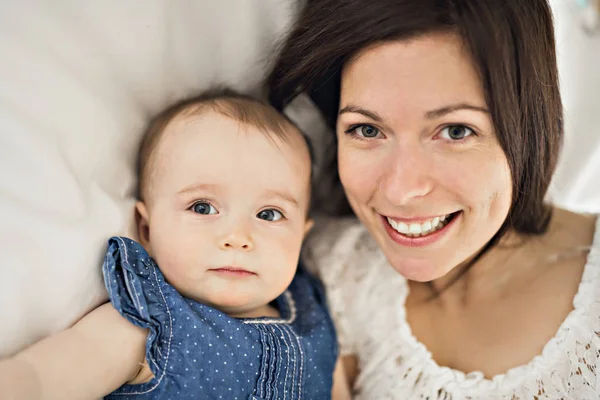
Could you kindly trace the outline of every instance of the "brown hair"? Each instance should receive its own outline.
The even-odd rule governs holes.
[[[292,121],[267,103],[250,96],[238,93],[229,89],[217,88],[204,92],[197,96],[180,101],[167,108],[151,119],[143,135],[138,158],[138,198],[143,201],[147,194],[149,177],[152,167],[153,155],[163,133],[171,122],[178,116],[188,116],[199,115],[208,108],[213,111],[246,125],[256,127],[268,137],[275,136],[285,141],[289,139],[290,129],[297,130],[302,134]]]
[[[373,44],[389,41],[404,40],[435,32],[457,32],[463,40],[479,73],[495,130],[500,144],[508,160],[512,176],[513,188],[512,204],[508,217],[500,230],[479,254],[476,259],[496,243],[510,229],[526,234],[540,234],[546,232],[551,216],[551,208],[543,202],[555,168],[563,139],[562,105],[559,90],[552,16],[547,0],[308,0],[296,24],[282,47],[275,66],[267,81],[271,103],[280,110],[301,92],[307,92],[321,110],[330,126],[335,128],[339,103],[341,68],[358,52]]]

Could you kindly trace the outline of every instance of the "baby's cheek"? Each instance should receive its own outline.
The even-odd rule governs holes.
[[[191,264],[198,258],[194,252],[202,251],[195,242],[189,238],[174,235],[162,236],[158,244],[154,246],[155,252],[155,260],[159,266],[165,277],[173,283],[181,282],[185,283],[185,281],[191,279],[195,269]]]
[[[180,256],[174,252],[169,249],[165,251],[158,254],[157,263],[160,267],[161,271],[168,281],[175,285],[179,282],[184,282],[187,278],[187,268],[185,268],[184,260],[181,260]]]
[[[302,239],[291,238],[280,242],[281,249],[280,256],[281,260],[287,265],[295,265],[299,259],[300,247],[301,249]]]
[[[282,281],[291,280],[296,270],[299,259],[299,255],[303,236],[294,233],[278,237],[279,241],[273,244],[273,248],[277,248],[277,255],[276,259],[279,265],[277,268],[278,272],[277,276],[277,280]]]

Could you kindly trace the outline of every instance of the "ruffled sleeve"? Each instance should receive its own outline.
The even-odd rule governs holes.
[[[150,368],[157,380],[164,374],[171,350],[171,341],[173,333],[173,323],[167,301],[171,294],[162,274],[152,259],[141,245],[133,240],[121,237],[114,237],[109,240],[103,266],[103,273],[105,285],[112,305],[122,316],[135,325],[150,330],[146,345],[146,357]]]

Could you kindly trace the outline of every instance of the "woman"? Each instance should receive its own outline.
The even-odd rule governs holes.
[[[339,178],[357,220],[330,221],[315,232],[306,252],[306,263],[315,267],[325,283],[339,334],[346,370],[356,398],[433,399],[597,399],[600,392],[600,233],[596,217],[576,214],[549,206],[543,201],[557,161],[563,135],[562,110],[558,84],[551,12],[546,0],[309,0],[285,45],[269,81],[271,100],[281,109],[300,92],[308,92],[336,130]]]

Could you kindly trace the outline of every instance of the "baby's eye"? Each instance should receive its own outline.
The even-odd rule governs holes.
[[[461,140],[474,134],[473,130],[463,125],[450,125],[441,130],[441,135],[443,138],[455,141]]]
[[[352,127],[347,133],[360,137],[369,139],[374,138],[380,135],[380,130],[372,125],[368,125],[364,124],[365,125],[360,125]]]
[[[272,209],[268,209],[266,210],[260,211],[257,215],[258,218],[263,220],[270,221],[277,221],[283,218],[283,217],[282,213],[276,210]]]
[[[206,202],[198,202],[193,205],[191,209],[196,213],[206,215],[215,214],[219,213],[217,211],[210,203]]]

